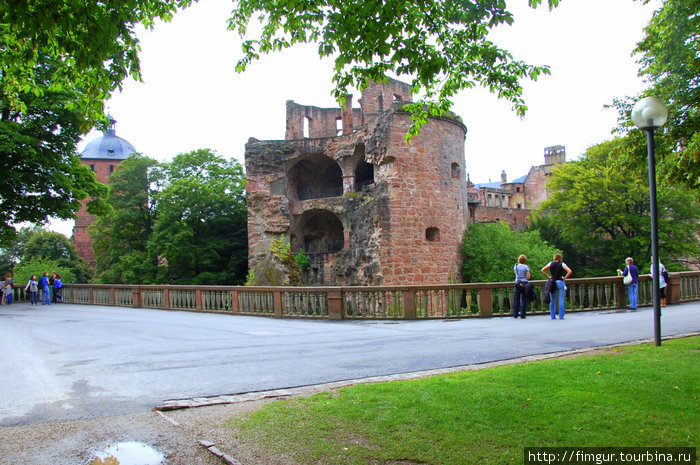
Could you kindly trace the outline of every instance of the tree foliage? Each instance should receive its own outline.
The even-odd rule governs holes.
[[[625,150],[625,140],[616,139],[589,148],[585,155],[579,160],[562,165],[556,169],[547,186],[550,193],[548,200],[541,204],[538,214],[548,218],[549,234],[544,237],[565,249],[575,248],[576,263],[569,263],[583,274],[589,276],[609,275],[624,262],[625,257],[632,256],[642,267],[649,263],[651,254],[648,176],[643,168],[632,169],[619,162],[618,150]],[[657,194],[660,255],[664,263],[670,264],[688,256],[696,256],[700,250],[698,242],[700,207],[688,189],[665,182],[660,182]]]
[[[511,229],[506,222],[497,223],[477,223],[470,225],[465,234],[461,248],[465,258],[464,264],[462,268],[462,277],[465,282],[502,282],[513,281],[515,277],[513,268],[522,253],[528,257],[527,264],[533,272],[532,279],[538,279],[536,272],[552,260],[554,254],[560,251],[542,239],[537,231],[524,232]]]
[[[96,281],[104,283],[127,283],[142,284],[154,282],[157,265],[156,258],[148,254],[148,243],[152,235],[155,216],[155,209],[151,198],[155,194],[159,179],[158,161],[138,155],[132,155],[117,166],[109,181],[109,191],[108,202],[112,208],[112,214],[96,219],[88,230],[94,240],[93,244],[96,260]]]
[[[247,264],[247,210],[245,200],[245,178],[242,167],[238,162],[225,160],[207,149],[177,155],[171,162],[159,164],[154,160],[140,156],[133,156],[121,163],[110,178],[109,202],[113,209],[112,215],[97,219],[89,230],[93,237],[97,264],[97,281],[104,283],[232,284],[241,284],[245,279]]]
[[[700,33],[700,0],[665,0],[645,29],[645,36],[637,45],[635,52],[641,54],[639,74],[649,83],[649,88],[643,95],[652,95],[662,100],[669,108],[669,119],[663,129],[656,131],[657,149],[657,160],[663,165],[659,173],[670,181],[682,183],[694,190],[696,196],[700,196]],[[628,133],[626,154],[631,164],[643,164],[647,156],[644,133],[633,129],[630,120],[631,107],[639,98],[615,99],[614,106],[619,110],[618,131],[624,134]]]
[[[35,75],[36,85],[41,87],[42,92],[21,92],[15,96],[23,103],[24,109],[20,111],[13,109],[6,82],[7,76],[0,73],[0,171],[2,175],[0,186],[0,241],[5,242],[12,239],[16,232],[14,226],[23,222],[46,224],[49,217],[71,219],[80,207],[80,201],[91,197],[87,208],[94,213],[104,212],[105,205],[100,199],[106,192],[105,187],[97,181],[90,169],[80,164],[80,159],[76,152],[76,145],[80,137],[81,115],[67,107],[79,98],[80,92],[75,90],[50,90],[50,75],[55,72],[58,66],[54,60],[42,54],[36,66]],[[0,44],[3,49],[3,62],[6,44]]]
[[[262,54],[283,50],[298,43],[317,43],[319,56],[335,59],[334,95],[343,106],[349,85],[363,90],[371,81],[384,81],[389,73],[411,77],[414,92],[423,92],[423,99],[409,106],[414,123],[409,134],[416,134],[428,112],[439,117],[452,106],[450,100],[458,91],[480,85],[510,102],[517,114],[523,115],[527,108],[522,96],[521,80],[527,78],[535,80],[541,74],[549,74],[548,67],[533,66],[517,60],[507,51],[488,40],[488,33],[497,26],[512,23],[514,19],[503,0],[427,0],[419,2],[407,0],[342,2],[323,0],[313,0],[301,2],[282,2],[271,0],[238,0],[228,26],[246,37],[251,22],[256,18],[263,26],[258,38],[248,39],[243,42],[244,57],[238,62],[236,69],[242,71]],[[536,8],[543,0],[529,0],[529,5]],[[548,0],[549,8],[555,7],[560,0]]]
[[[206,148],[176,156],[164,169],[165,187],[154,196],[157,214],[149,247],[150,253],[159,257],[164,264],[159,265],[157,281],[181,284],[237,284],[245,281],[247,262],[247,210],[245,200],[245,177],[242,166],[236,160],[225,160]]]
[[[3,91],[11,108],[25,113],[26,105],[21,96],[29,92],[41,96],[47,91],[79,88],[83,90],[78,99],[68,105],[82,116],[85,124],[81,129],[86,133],[92,124],[103,117],[103,103],[127,76],[140,80],[140,69],[138,55],[140,48],[135,28],[139,24],[152,29],[155,19],[170,20],[178,8],[188,6],[192,0],[112,0],[108,2],[88,2],[77,0],[0,1],[0,41],[3,45],[0,69]],[[55,67],[48,76],[38,76],[43,53],[61,66]]]

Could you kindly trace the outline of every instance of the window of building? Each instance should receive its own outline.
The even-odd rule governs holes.
[[[343,125],[342,118],[338,117],[337,119],[336,117],[336,127],[337,135],[339,136],[343,134]]]
[[[440,240],[440,233],[439,228],[433,227],[429,227],[431,228],[427,228],[425,233],[426,235],[426,240],[429,242],[436,242]]]
[[[303,122],[303,134],[304,138],[309,138],[310,136],[310,132],[311,118],[305,116]]]
[[[95,166],[96,165],[92,164],[90,165],[90,169],[94,172],[95,170]]]
[[[520,187],[518,187],[520,186],[516,187],[516,192],[518,192],[519,194],[520,190]]]
[[[458,179],[460,176],[460,167],[458,163],[452,163],[451,166],[451,175],[453,179]]]
[[[521,209],[522,207],[521,208],[521,203],[518,203],[517,205],[517,209]]]
[[[109,165],[109,172],[112,173],[114,172],[114,165]]]
[[[374,165],[363,160],[357,166],[355,170],[355,191],[359,192],[363,187],[370,185],[374,183]]]

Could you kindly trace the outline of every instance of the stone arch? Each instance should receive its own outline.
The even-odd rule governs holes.
[[[305,252],[309,254],[338,252],[344,248],[344,233],[343,224],[336,214],[327,210],[316,209],[306,211],[302,214],[299,223],[298,232],[302,242],[302,247]]]
[[[318,154],[313,154],[305,157],[300,160],[289,170],[288,175],[290,190],[292,197],[299,200],[315,199],[341,196],[343,192],[342,170],[336,161],[326,155]]]

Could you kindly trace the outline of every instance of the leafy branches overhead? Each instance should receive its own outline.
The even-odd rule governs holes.
[[[512,103],[515,112],[522,116],[527,109],[522,96],[521,80],[525,78],[536,80],[539,75],[549,73],[548,67],[534,66],[515,60],[510,53],[487,39],[489,31],[502,24],[512,24],[513,16],[507,9],[505,0],[425,0],[416,2],[411,0],[342,2],[331,0],[288,1],[265,0],[239,0],[229,22],[229,28],[246,37],[251,22],[257,19],[263,26],[259,38],[245,40],[243,44],[244,57],[238,62],[236,69],[241,72],[260,55],[282,50],[299,43],[317,43],[320,57],[333,57],[335,61],[334,96],[343,105],[348,87],[354,86],[362,90],[372,81],[384,81],[388,73],[411,77],[414,93],[424,92],[423,100],[407,108],[415,115],[412,133],[417,133],[427,110],[433,115],[440,115],[451,107],[450,98],[461,90],[480,85]],[[537,7],[543,0],[529,0],[529,6]],[[550,9],[558,5],[559,0],[547,0]]]
[[[140,79],[138,53],[140,49],[135,30],[136,24],[151,28],[156,18],[168,21],[178,9],[189,5],[192,0],[114,0],[107,2],[75,0],[0,1],[0,42],[2,46],[2,58],[0,62],[0,78],[4,93],[13,109],[24,112],[27,108],[19,95],[30,92],[40,96],[45,90],[42,81],[37,78],[37,66],[43,53],[61,63],[48,78],[51,91],[73,88],[83,89],[80,99],[73,104],[90,123],[102,118],[102,102],[129,76]]]
[[[637,45],[635,52],[641,55],[639,73],[649,83],[649,88],[643,95],[652,95],[662,100],[669,107],[669,120],[662,130],[656,131],[657,146],[657,160],[661,160],[664,165],[660,173],[671,181],[682,183],[700,193],[700,33],[700,0],[665,0],[645,29],[645,36]],[[614,106],[619,110],[618,131],[625,134],[633,128],[630,122],[630,111],[635,99],[616,99]],[[639,131],[630,131],[627,145],[644,148],[644,135]],[[645,150],[630,152],[632,162],[642,163],[646,154]]]

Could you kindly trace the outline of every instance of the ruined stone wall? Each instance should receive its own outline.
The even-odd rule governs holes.
[[[340,121],[347,120],[356,121],[361,124],[362,116],[360,109],[353,109],[350,114],[338,108],[326,109],[312,106],[300,105],[290,100],[286,102],[286,129],[285,140],[294,140],[308,138],[325,138],[338,136],[339,128],[343,126],[337,122]],[[306,119],[308,122],[308,135],[304,133]],[[351,126],[354,130],[355,126]],[[348,132],[347,127],[345,132]]]
[[[529,224],[528,220],[531,210],[512,208],[491,207],[479,206],[475,209],[475,222],[480,223],[484,223],[504,221],[514,228],[523,229]]]
[[[393,109],[395,101],[409,102],[412,101],[411,89],[411,85],[390,78],[386,83],[373,84],[365,89],[359,102],[363,113],[367,121],[372,118],[385,111]]]
[[[531,167],[524,183],[524,189],[527,208],[534,210],[544,201],[547,199],[546,183],[548,178],[545,165]]]
[[[387,158],[390,162],[382,166],[381,175],[389,184],[389,214],[391,231],[382,245],[382,272],[385,284],[437,284],[448,283],[450,279],[458,279],[462,258],[459,248],[467,223],[467,201],[466,182],[461,174],[454,177],[453,163],[459,166],[458,173],[464,172],[464,142],[467,128],[455,120],[431,118],[409,145],[405,142],[404,137],[410,124],[409,115],[401,112],[394,112],[388,125],[389,131]]]

